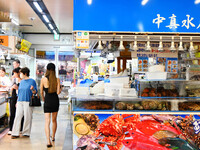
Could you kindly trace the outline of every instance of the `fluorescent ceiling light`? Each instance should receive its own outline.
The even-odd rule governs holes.
[[[34,5],[41,14],[43,12],[41,8],[37,2],[33,2]]]
[[[19,26],[19,24],[16,20],[12,19],[11,18],[11,22],[18,26]]]
[[[194,51],[195,50],[193,45],[192,38],[191,36],[190,39],[190,46],[189,50],[192,51]]]
[[[184,51],[183,45],[182,42],[182,37],[180,37],[180,44],[178,50],[180,51]]]
[[[143,6],[146,5],[149,0],[142,0],[142,3],[141,3]]]
[[[160,40],[158,49],[159,51],[163,51],[162,36],[160,36]]]
[[[172,51],[176,51],[176,49],[174,45],[174,36],[172,36],[172,40],[170,50]]]
[[[54,34],[56,34],[58,33],[54,30],[53,29]]]
[[[147,37],[147,44],[146,49],[147,51],[151,51],[150,41],[150,37],[148,35]]]
[[[88,5],[91,5],[92,4],[92,0],[87,0]]]
[[[135,36],[134,44],[133,49],[135,51],[139,50],[138,49],[137,44],[137,36]]]
[[[48,24],[49,20],[46,15],[42,15],[44,19]]]
[[[195,0],[195,4],[199,4],[200,2],[200,0]]]
[[[118,49],[121,50],[125,50],[125,47],[123,45],[123,36],[121,36],[120,45]]]
[[[52,24],[48,24],[51,29],[53,30],[55,28],[53,28]]]

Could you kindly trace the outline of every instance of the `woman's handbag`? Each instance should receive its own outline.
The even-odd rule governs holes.
[[[40,97],[37,93],[37,95],[33,95],[30,101],[29,106],[32,107],[37,107],[41,106],[41,102]]]

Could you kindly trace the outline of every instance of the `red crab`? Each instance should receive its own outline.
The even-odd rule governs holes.
[[[103,135],[108,136],[112,135],[113,136],[121,136],[123,132],[122,133],[122,129],[124,122],[124,120],[122,116],[118,114],[114,115],[108,118],[102,122],[99,126],[99,130]]]
[[[95,131],[94,135],[97,137],[101,137],[104,139],[99,139],[96,141],[101,143],[109,142],[107,143],[112,143],[114,144],[107,145],[109,149],[110,150],[121,150],[121,149],[123,146],[122,140],[123,141],[125,137],[125,132],[134,127],[139,120],[139,115],[129,115],[125,114],[121,115],[117,114],[112,116],[111,116],[105,120],[99,125],[98,130]],[[100,146],[104,147],[106,145],[104,144],[100,144]]]

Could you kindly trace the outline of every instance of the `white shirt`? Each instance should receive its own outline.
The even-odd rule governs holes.
[[[8,91],[12,85],[12,83],[10,79],[8,78],[10,77],[4,76],[5,77],[0,77],[0,85],[8,86],[6,88],[2,87],[1,86],[0,91]]]

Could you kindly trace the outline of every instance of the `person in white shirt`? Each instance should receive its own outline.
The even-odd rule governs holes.
[[[4,67],[1,67],[0,70],[0,91],[8,91],[12,85],[11,80],[10,81],[9,77],[6,76],[6,71]]]

